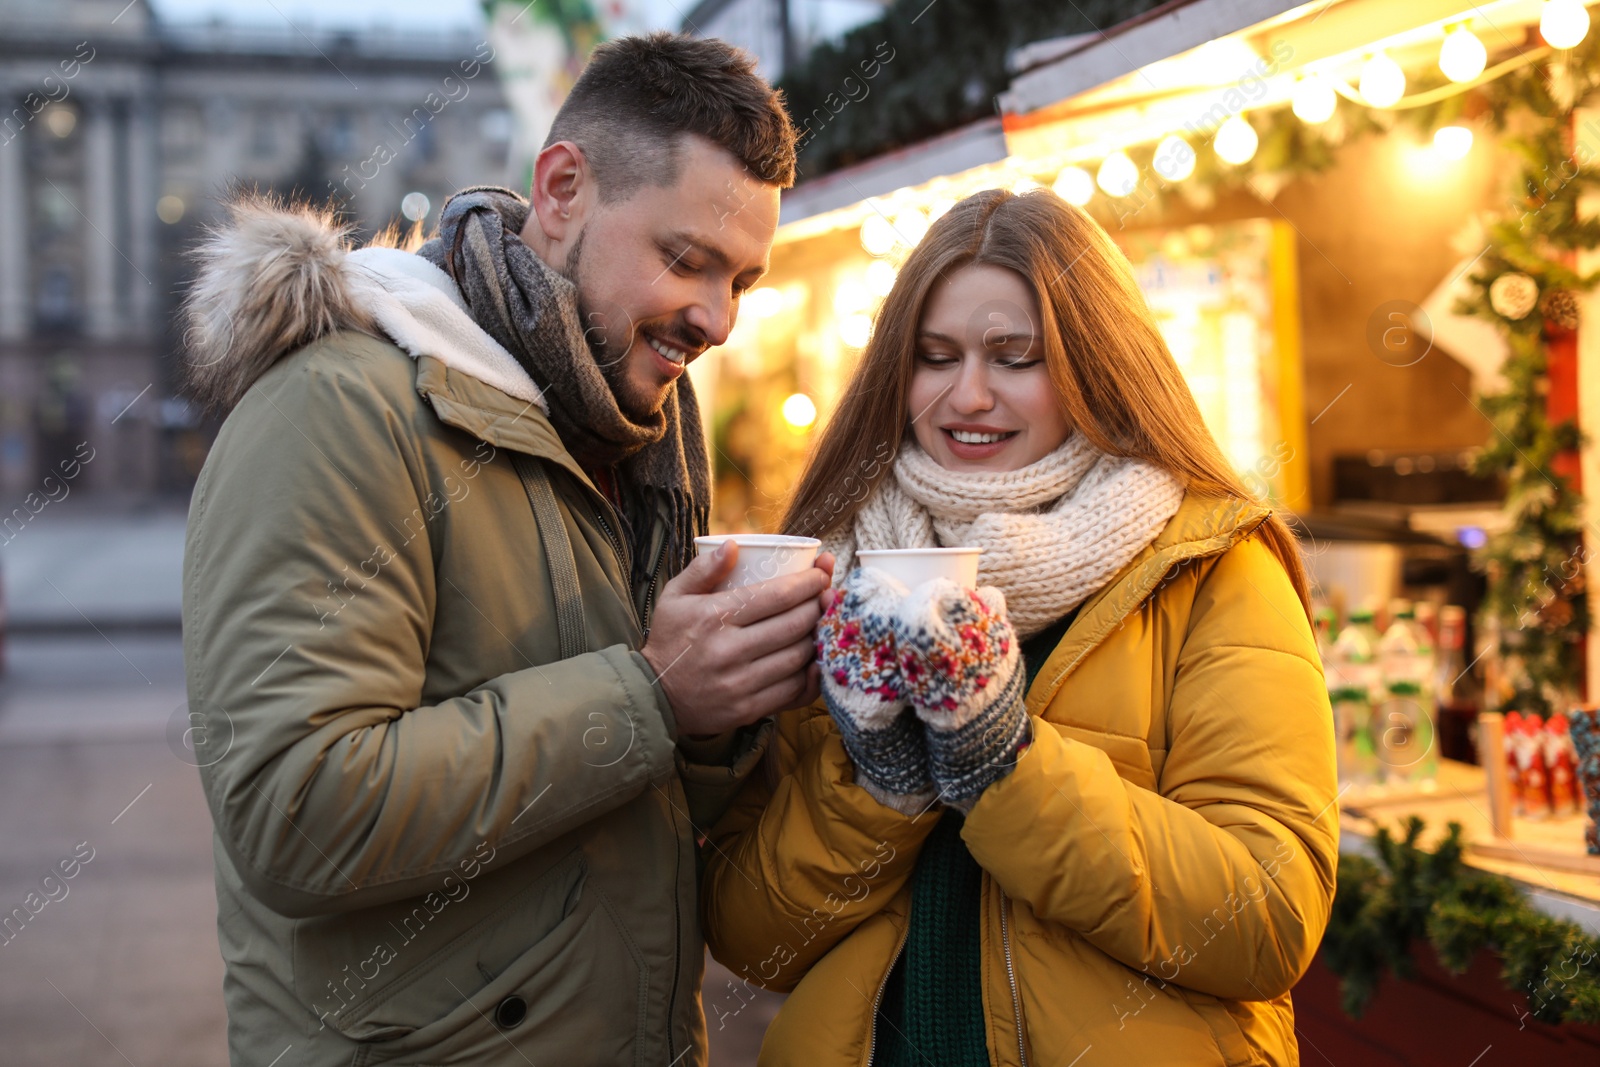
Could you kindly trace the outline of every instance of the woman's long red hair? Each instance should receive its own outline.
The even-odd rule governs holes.
[[[1193,494],[1258,502],[1217,445],[1161,335],[1124,255],[1089,216],[1045,189],[1019,195],[991,189],[966,198],[935,222],[904,264],[878,316],[872,336],[837,409],[822,432],[783,516],[782,530],[821,538],[851,524],[862,501],[891,468],[889,462],[908,430],[908,401],[918,321],[932,284],[970,263],[1009,267],[1030,282],[1040,298],[1046,367],[1065,414],[1093,445],[1106,453],[1138,458],[1172,472]],[[1309,584],[1298,540],[1275,511],[1257,531],[1283,565],[1309,617]]]

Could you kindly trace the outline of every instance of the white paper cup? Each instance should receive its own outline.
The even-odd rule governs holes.
[[[717,589],[724,590],[754,585],[784,575],[802,572],[814,565],[821,543],[817,538],[782,535],[749,534],[704,535],[695,539],[697,555],[712,552],[725,541],[732,540],[739,546],[738,559],[729,576]]]
[[[966,588],[976,588],[981,547],[939,547],[895,550],[861,550],[856,553],[860,565],[873,567],[886,572],[910,588],[940,577],[947,578]]]

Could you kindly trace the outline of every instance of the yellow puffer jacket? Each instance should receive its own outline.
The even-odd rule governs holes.
[[[1268,514],[1263,508],[1191,495],[1156,540],[1086,603],[1027,693],[1035,738],[1013,772],[983,793],[965,823],[962,837],[983,870],[982,981],[990,1061],[997,1066],[1298,1064],[1290,990],[1313,959],[1329,914],[1338,847],[1333,729],[1320,663],[1306,616],[1281,565],[1253,531]],[[750,983],[791,994],[765,1037],[761,1065],[866,1065],[872,1053],[874,1006],[905,937],[912,870],[938,809],[913,819],[879,805],[858,785],[834,724],[820,705],[784,714],[767,763],[711,834],[702,908],[712,955]],[[706,1000],[707,1024],[714,1029],[743,1006],[748,993],[732,984]]]

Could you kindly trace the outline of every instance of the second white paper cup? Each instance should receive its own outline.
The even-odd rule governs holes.
[[[705,554],[715,550],[725,541],[732,540],[740,546],[738,560],[729,576],[718,588],[724,590],[754,585],[783,575],[802,572],[814,565],[821,543],[817,538],[783,535],[748,534],[706,535],[695,539],[697,554]]]
[[[939,547],[892,550],[860,550],[856,554],[861,565],[873,567],[886,572],[910,588],[940,577],[947,578],[966,588],[976,588],[981,547]]]

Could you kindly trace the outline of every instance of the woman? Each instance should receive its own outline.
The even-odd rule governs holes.
[[[1211,437],[1120,253],[1089,218],[1050,193],[988,191],[960,203],[933,226],[902,269],[862,361],[793,498],[785,528],[822,535],[836,554],[837,594],[818,632],[826,701],[782,716],[768,766],[711,835],[703,917],[713,954],[747,982],[791,993],[764,1040],[762,1064],[1296,1064],[1290,990],[1312,959],[1330,911],[1337,847],[1333,732],[1308,614],[1306,575],[1289,528],[1248,493]],[[979,591],[940,581],[907,592],[877,570],[851,567],[858,548],[982,545]],[[734,1005],[711,998],[707,1015],[718,1020]],[[892,464],[877,463],[884,440],[898,453]]]

